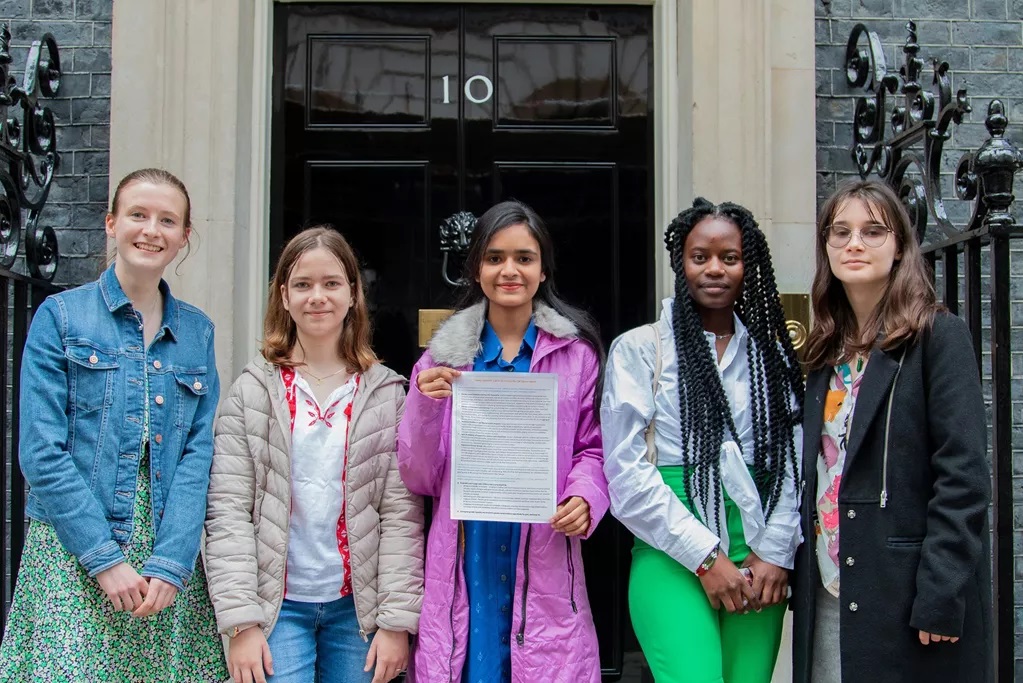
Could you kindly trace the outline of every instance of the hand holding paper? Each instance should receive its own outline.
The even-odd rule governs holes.
[[[448,367],[439,366],[423,370],[417,376],[416,381],[419,391],[426,396],[435,399],[445,398],[452,395],[452,388],[451,383],[456,378],[461,375],[461,371]]]

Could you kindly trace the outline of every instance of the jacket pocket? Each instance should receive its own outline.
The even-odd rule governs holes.
[[[886,546],[890,548],[921,548],[923,541],[923,537],[892,536],[886,539]]]
[[[191,427],[200,398],[208,393],[209,388],[205,369],[196,370],[175,370],[173,374],[177,388],[178,407],[176,417],[175,426],[186,431]]]
[[[65,354],[68,364],[70,381],[69,390],[69,400],[76,409],[83,411],[95,411],[111,404],[113,397],[113,383],[119,364],[116,354],[87,344],[74,344],[66,347]]]

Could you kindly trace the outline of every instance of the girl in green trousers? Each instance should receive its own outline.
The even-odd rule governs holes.
[[[766,240],[749,211],[732,203],[715,206],[701,198],[671,222],[665,238],[676,280],[674,297],[664,301],[658,322],[629,331],[614,342],[609,355],[601,418],[612,513],[636,536],[629,586],[630,613],[637,636],[657,683],[769,683],[780,644],[788,577],[800,538],[797,488],[803,387],[800,370],[787,332]]]

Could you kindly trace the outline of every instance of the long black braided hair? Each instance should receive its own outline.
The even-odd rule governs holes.
[[[788,333],[766,238],[751,213],[739,204],[725,203],[717,205],[698,197],[692,207],[681,212],[670,224],[664,238],[676,280],[672,322],[679,370],[679,393],[686,494],[690,501],[700,501],[709,518],[704,522],[721,531],[717,502],[721,497],[720,452],[727,428],[733,436],[736,432],[731,410],[717,370],[716,358],[706,342],[702,320],[692,296],[684,272],[684,245],[693,228],[705,218],[721,218],[735,224],[740,231],[744,272],[741,292],[735,304],[735,312],[748,330],[746,345],[751,382],[750,394],[753,428],[753,475],[767,519],[780,499],[787,466],[798,473],[798,457],[793,442],[794,427],[801,419],[804,391],[801,371]]]

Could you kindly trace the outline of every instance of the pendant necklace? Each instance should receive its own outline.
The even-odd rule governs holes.
[[[306,369],[303,374],[307,375],[316,380],[316,385],[319,386],[323,383],[322,382],[339,374],[345,371],[347,369],[343,367],[335,372],[327,375],[323,377],[320,377],[314,374],[309,370],[307,365],[303,365]]]
[[[734,332],[732,333],[722,334],[718,334],[714,333],[714,335],[717,340],[721,340],[730,338],[730,337],[734,336]]]
[[[132,306],[143,325],[152,324],[155,320],[158,326],[162,320],[156,321],[158,313],[162,312],[163,305],[162,294],[158,292],[155,302],[148,313],[143,311],[132,302]]]
[[[865,355],[858,353],[850,355],[847,365],[852,373],[853,366],[855,368],[855,372],[857,376],[862,373],[865,361]]]

